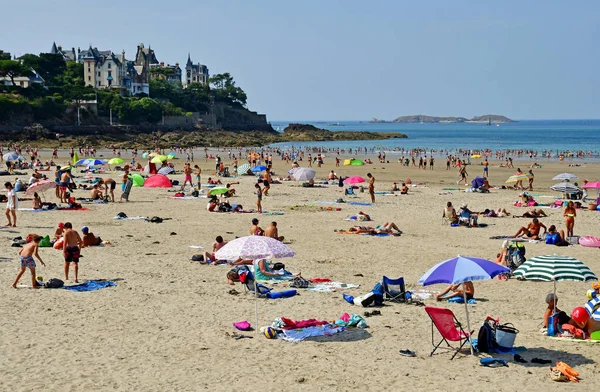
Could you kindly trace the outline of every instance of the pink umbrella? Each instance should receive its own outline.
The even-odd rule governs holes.
[[[48,190],[53,189],[56,187],[56,183],[53,181],[43,180],[34,183],[28,187],[25,193],[25,194],[29,196],[33,195],[35,192],[40,192],[42,193]]]
[[[162,174],[156,174],[145,181],[143,186],[149,188],[168,188],[172,187],[172,184],[168,177]]]
[[[600,182],[591,182],[582,186],[582,188],[591,188],[600,189]]]
[[[291,257],[296,253],[290,248],[274,238],[261,236],[246,236],[232,240],[215,253],[216,260],[235,260],[239,258],[252,260]]]
[[[346,184],[354,184],[361,183],[365,182],[365,179],[359,176],[352,176],[342,181]]]

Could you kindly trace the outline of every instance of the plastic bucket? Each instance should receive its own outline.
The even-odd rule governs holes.
[[[513,348],[516,337],[519,332],[514,326],[513,324],[509,323],[507,324],[500,325],[496,327],[496,341],[499,346],[505,348]]]

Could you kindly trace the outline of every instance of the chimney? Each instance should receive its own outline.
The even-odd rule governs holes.
[[[121,61],[123,64],[126,60],[125,59],[125,52],[123,48],[121,56]]]
[[[160,62],[160,66],[163,67],[164,67],[164,62]]]
[[[59,52],[60,51],[62,51],[62,47],[60,44],[58,47]]]

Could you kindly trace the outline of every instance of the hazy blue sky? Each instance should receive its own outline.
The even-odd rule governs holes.
[[[375,117],[389,119],[406,114],[457,115],[468,116],[491,113],[503,114],[516,118],[600,118],[600,1],[499,1],[301,0],[241,0],[205,1],[125,0],[120,1],[30,0],[25,3],[6,2],[1,6],[2,20],[0,48],[19,55],[49,50],[53,41],[65,47],[87,47],[90,43],[102,50],[124,51],[132,58],[137,44],[151,45],[160,61],[185,63],[189,50],[194,61],[208,65],[211,74],[230,71],[249,97],[248,108],[267,114],[270,120],[355,120]]]

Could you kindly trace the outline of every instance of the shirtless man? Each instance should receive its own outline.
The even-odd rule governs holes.
[[[264,230],[258,226],[259,222],[260,221],[256,218],[253,218],[252,221],[252,225],[250,229],[250,235],[256,235],[260,236],[264,235]]]
[[[284,238],[284,236],[278,236],[278,232],[277,223],[275,222],[271,222],[271,223],[265,230],[264,234],[266,237],[270,237],[278,240],[282,242],[283,242]]]
[[[370,194],[372,204],[373,203],[375,203],[375,192],[374,187],[375,179],[370,172],[369,174],[368,172],[367,177],[369,178],[368,189],[369,194]]]
[[[521,227],[518,231],[514,236],[516,238],[524,236],[531,239],[538,240],[540,239],[539,235],[540,233],[540,229],[543,228],[545,233],[547,230],[546,226],[542,223],[536,218],[533,218],[532,222],[526,227]]]
[[[215,254],[219,249],[220,249],[227,244],[227,241],[224,241],[222,236],[217,236],[216,238],[216,242],[213,244],[212,253],[206,252],[204,252],[204,261],[201,263],[205,264],[211,262],[212,260],[216,266],[217,262]]]
[[[42,237],[36,235],[32,237],[32,241],[26,245],[21,249],[19,253],[21,266],[18,274],[12,286],[13,288],[17,288],[17,285],[20,279],[25,272],[28,267],[31,273],[32,284],[32,288],[40,288],[36,281],[36,265],[33,256],[37,258],[44,267],[46,265],[41,258],[38,253],[39,244],[42,238]]]
[[[115,202],[114,191],[116,187],[116,181],[115,181],[111,178],[106,178],[102,180],[100,180],[99,185],[100,185],[104,184],[105,188],[105,195],[110,195],[112,202]]]
[[[185,188],[186,183],[189,183],[190,187],[193,188],[194,188],[191,175],[192,173],[192,169],[190,164],[188,163],[187,162],[184,166],[184,175],[185,175],[183,184],[181,189],[184,190]]]
[[[73,179],[72,178],[70,172],[70,171],[67,170],[62,173],[59,184],[59,189],[60,193],[59,194],[61,203],[67,203],[68,201],[66,195],[68,188],[69,181]]]
[[[94,184],[92,189],[90,193],[90,198],[93,200],[101,200],[103,197],[102,191],[99,190],[98,184]]]
[[[464,298],[466,293],[467,300],[474,298],[474,284],[470,281],[464,282],[464,292],[462,289],[462,284],[451,285],[444,290],[443,292],[436,296],[437,301],[447,300],[447,299],[455,297],[459,297]],[[452,292],[452,294],[448,293]]]
[[[70,222],[66,222],[64,225],[65,231],[63,235],[63,254],[65,261],[64,268],[65,276],[65,280],[68,280],[70,264],[74,262],[75,279],[75,283],[79,283],[78,278],[78,266],[81,248],[83,246],[83,242],[78,232],[74,231]]]

